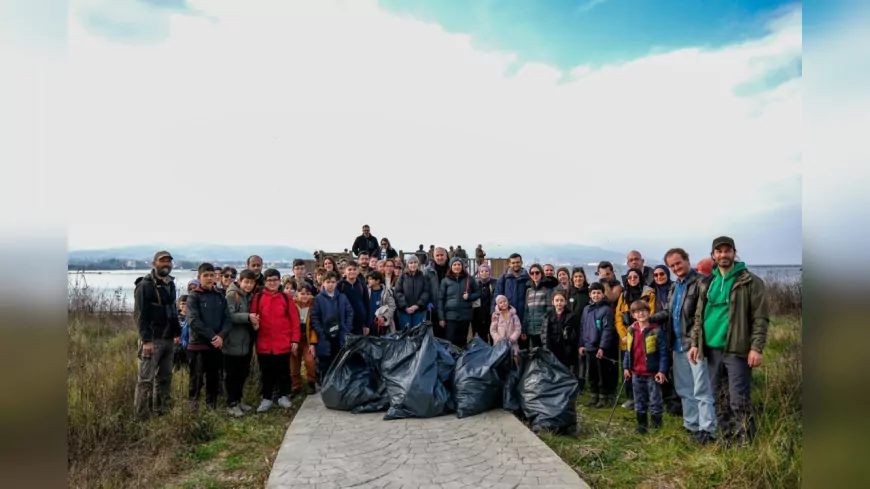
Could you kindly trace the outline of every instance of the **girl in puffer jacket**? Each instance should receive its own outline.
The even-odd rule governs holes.
[[[496,308],[491,317],[490,334],[493,344],[507,338],[511,343],[515,361],[517,361],[519,352],[518,341],[520,337],[522,329],[520,320],[516,313],[516,310],[510,305],[506,296],[499,294],[496,298]]]

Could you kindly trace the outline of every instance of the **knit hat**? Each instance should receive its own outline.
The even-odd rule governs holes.
[[[419,263],[419,261],[416,256],[412,255],[407,255],[405,260],[406,264],[415,263]]]

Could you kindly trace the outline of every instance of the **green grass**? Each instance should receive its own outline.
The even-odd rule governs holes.
[[[764,364],[753,373],[753,405],[759,430],[758,435],[751,447],[741,450],[714,445],[698,446],[682,431],[682,418],[666,415],[662,429],[643,436],[634,434],[635,420],[633,411],[617,407],[609,431],[604,434],[611,408],[599,409],[585,407],[588,396],[578,398],[579,435],[575,437],[542,434],[541,439],[595,488],[650,487],[790,488],[800,486],[802,481],[801,338],[801,318],[777,318],[772,322],[769,334],[769,347],[765,352]]]

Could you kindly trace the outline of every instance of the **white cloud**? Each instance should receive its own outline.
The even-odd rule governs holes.
[[[373,0],[297,2],[220,0],[201,4],[220,21],[180,15],[171,16],[171,37],[163,44],[147,46],[113,44],[91,35],[71,19],[69,45],[71,102],[66,108],[69,183],[82,189],[70,220],[70,245],[84,247],[159,241],[271,242],[336,248],[348,246],[364,221],[403,248],[423,243],[566,241],[598,244],[639,234],[623,218],[645,213],[661,188],[678,192],[690,182],[695,198],[672,220],[653,218],[655,238],[679,244],[680,237],[717,234],[717,228],[800,200],[800,194],[769,193],[770,182],[791,181],[802,173],[800,158],[801,101],[799,80],[739,98],[734,89],[785,66],[801,54],[801,13],[772,21],[775,30],[760,38],[714,50],[691,48],[651,56],[620,64],[563,71],[538,63],[524,65],[512,77],[506,74],[517,56],[474,50],[468,36],[447,34],[438,26],[384,13]],[[217,193],[218,182],[239,190]]]

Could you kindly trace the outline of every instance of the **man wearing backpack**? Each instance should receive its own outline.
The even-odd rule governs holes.
[[[176,291],[174,281],[170,275],[173,259],[169,251],[159,251],[154,255],[151,272],[136,283],[134,294],[134,315],[139,329],[138,362],[138,378],[134,400],[135,413],[139,419],[145,419],[153,414],[162,415],[168,410],[170,399],[175,340],[181,333],[176,303]]]

